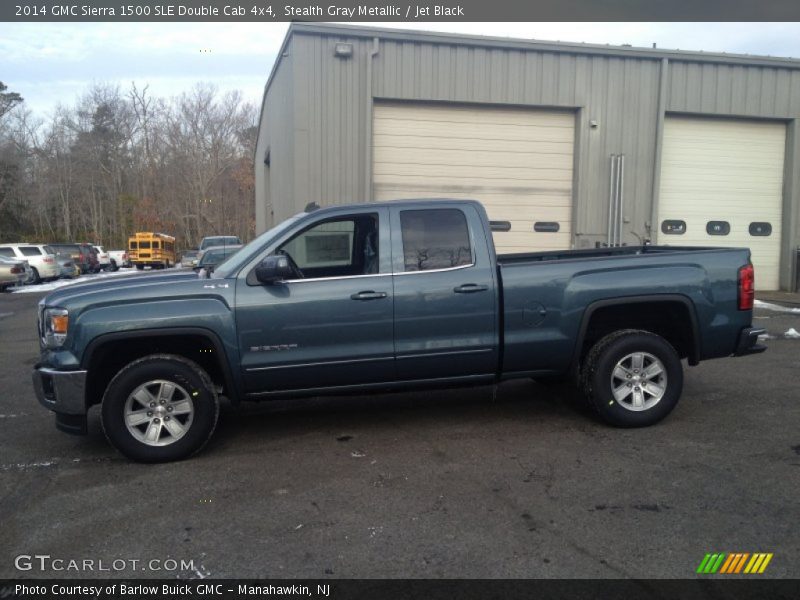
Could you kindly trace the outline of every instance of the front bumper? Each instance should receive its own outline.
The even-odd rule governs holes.
[[[739,340],[733,356],[741,356],[760,353],[765,351],[767,348],[766,346],[758,343],[758,337],[761,335],[766,333],[766,329],[749,327],[742,330],[740,334]]]
[[[59,371],[44,367],[37,366],[32,373],[33,385],[37,398],[42,406],[56,413],[56,424],[57,428],[68,433],[85,434],[87,429],[85,392],[87,371]]]

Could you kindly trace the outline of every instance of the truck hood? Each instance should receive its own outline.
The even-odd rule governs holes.
[[[44,306],[71,309],[93,304],[110,302],[115,303],[126,300],[137,301],[152,299],[169,299],[181,288],[186,289],[186,283],[193,289],[203,290],[203,282],[208,282],[208,279],[200,280],[195,272],[181,272],[154,275],[146,274],[105,278],[98,281],[66,286],[57,290],[46,296],[39,303]]]

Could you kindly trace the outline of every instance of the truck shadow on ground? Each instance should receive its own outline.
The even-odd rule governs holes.
[[[518,380],[491,386],[396,392],[354,396],[324,396],[232,404],[223,398],[217,429],[200,455],[218,455],[227,451],[239,452],[267,440],[274,442],[300,440],[308,435],[319,434],[345,442],[356,436],[373,435],[377,437],[398,432],[421,432],[434,437],[445,432],[452,433],[492,429],[501,431],[509,425],[545,428],[549,431],[602,431],[604,427],[582,401],[576,389],[571,384],[541,385],[531,380]],[[107,454],[110,450],[100,424],[99,407],[94,406],[89,414],[89,434],[83,441],[89,454]]]
[[[576,390],[568,384],[541,386],[532,381],[516,381],[494,386],[387,393],[358,396],[329,396],[253,403],[245,402],[238,406],[224,405],[216,432],[208,447],[223,446],[241,437],[261,437],[267,434],[273,439],[301,436],[313,431],[326,431],[346,439],[353,431],[420,430],[501,426],[506,422],[547,423],[548,428],[582,429],[588,424],[594,427],[602,427],[580,401]]]

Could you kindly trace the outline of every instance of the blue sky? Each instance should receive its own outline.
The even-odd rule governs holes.
[[[149,84],[152,94],[170,97],[181,93],[198,81],[213,82],[222,90],[240,89],[247,100],[259,105],[263,88],[288,24],[278,23],[0,23],[0,80],[24,96],[28,108],[40,117],[46,117],[59,101],[71,105],[92,81],[113,82],[127,89],[133,80],[140,86]],[[374,24],[383,26],[533,39],[616,44],[650,47],[655,42],[662,48],[800,57],[800,23],[415,23]]]

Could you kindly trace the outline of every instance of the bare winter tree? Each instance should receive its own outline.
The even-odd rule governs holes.
[[[212,85],[198,84],[190,91],[170,100],[153,96],[147,87],[134,84],[124,94],[117,85],[93,84],[72,107],[59,106],[46,122],[37,121],[22,105],[24,100],[0,84],[0,242],[25,238],[40,241],[89,241],[122,248],[133,231],[162,231],[176,236],[180,247],[192,247],[205,235],[229,233],[248,239],[254,234],[252,153],[255,142],[256,107],[242,101],[240,92],[221,93]]]

